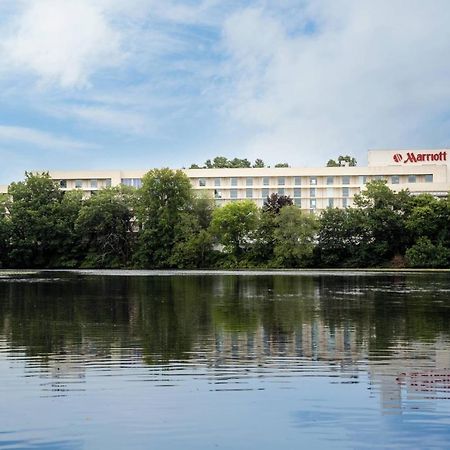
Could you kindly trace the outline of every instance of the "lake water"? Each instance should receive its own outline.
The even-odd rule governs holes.
[[[449,448],[450,440],[450,273],[278,272],[92,272],[86,271],[0,275],[0,449],[209,449],[390,448]]]

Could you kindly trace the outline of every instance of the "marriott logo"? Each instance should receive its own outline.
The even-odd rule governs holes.
[[[447,151],[441,151],[440,152],[430,153],[422,152],[418,153],[416,152],[407,152],[405,158],[402,154],[398,153],[393,155],[393,160],[397,163],[401,163],[401,162],[405,163],[430,162],[443,162],[447,161]]]

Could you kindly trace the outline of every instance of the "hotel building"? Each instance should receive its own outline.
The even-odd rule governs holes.
[[[369,150],[368,155],[368,166],[364,167],[275,168],[201,169],[183,169],[189,178],[196,193],[214,198],[218,206],[231,201],[249,199],[261,206],[268,195],[272,193],[291,196],[295,205],[306,211],[316,212],[331,207],[345,208],[352,205],[353,196],[361,191],[366,183],[373,180],[385,180],[390,188],[396,191],[407,188],[413,195],[428,193],[438,197],[446,197],[450,189],[450,149],[438,149],[436,150]],[[140,188],[142,177],[149,169],[141,170],[75,171],[51,171],[50,176],[59,183],[62,190],[81,190],[88,196],[105,187],[124,185]]]

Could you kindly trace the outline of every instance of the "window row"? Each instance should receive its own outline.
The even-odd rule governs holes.
[[[111,187],[111,179],[100,180],[94,179],[86,180],[78,179],[74,179],[73,182],[73,186],[77,189],[88,188],[92,189],[96,189],[100,187]],[[59,182],[59,187],[63,189],[67,189],[69,185],[67,179],[60,179]]]
[[[264,199],[274,192],[266,188],[261,189],[261,194],[259,197],[255,197],[255,191],[254,189],[250,188],[245,188],[245,198],[249,199],[260,198]],[[239,196],[239,189],[229,189],[229,198],[233,199],[242,198],[243,195]],[[350,191],[348,187],[343,187],[340,191],[342,197],[346,198],[350,196]],[[214,191],[214,196],[216,199],[220,199],[224,198],[223,191],[216,189]],[[294,188],[293,190],[293,198],[301,198],[302,196],[300,188]],[[313,198],[317,196],[317,188],[309,188],[309,197]],[[327,197],[336,197],[336,189],[327,189]],[[275,192],[279,195],[292,195],[292,194],[287,194],[285,188],[280,188]],[[258,193],[257,189],[256,193]]]
[[[362,185],[366,184],[369,180],[384,180],[392,184],[400,184],[400,175],[385,176],[381,175],[367,176],[358,176],[358,184]],[[333,184],[347,185],[351,185],[351,177],[349,176],[336,177],[332,176],[326,176],[323,181],[327,185],[335,185]],[[276,184],[279,186],[286,186],[286,177],[277,177],[275,183],[273,178],[269,177],[262,177],[262,186],[268,186],[272,184]],[[224,184],[228,186],[237,187],[240,180],[244,180],[243,178],[235,177],[230,177],[229,182]],[[253,186],[255,181],[259,177],[245,177],[245,186],[249,187]],[[417,183],[417,178],[422,175],[406,175],[408,183]],[[318,184],[318,177],[302,177],[304,178],[308,178],[309,185],[314,186]],[[200,178],[198,181],[198,186],[205,187],[208,185],[207,178]],[[294,181],[294,186],[301,186],[302,184],[300,175],[295,177],[292,177]],[[214,178],[214,187],[221,187],[223,180],[222,178]],[[433,182],[433,174],[424,174],[424,182]],[[340,183],[334,181],[340,178]]]

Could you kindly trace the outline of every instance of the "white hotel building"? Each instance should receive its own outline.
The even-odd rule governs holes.
[[[237,200],[250,199],[260,206],[269,194],[274,193],[290,196],[296,205],[306,211],[317,212],[329,207],[345,208],[352,205],[353,196],[361,191],[366,183],[373,180],[386,180],[389,187],[394,190],[408,189],[413,194],[428,193],[438,197],[446,197],[450,189],[450,149],[437,149],[433,150],[369,150],[368,155],[368,167],[272,168],[206,169],[183,169],[189,178],[195,191],[199,194],[214,198],[218,205]],[[88,196],[105,187],[123,185],[140,187],[142,177],[149,169],[141,170],[75,171],[51,171],[50,176],[59,183],[62,190],[81,190]],[[4,185],[0,191],[7,191]]]

